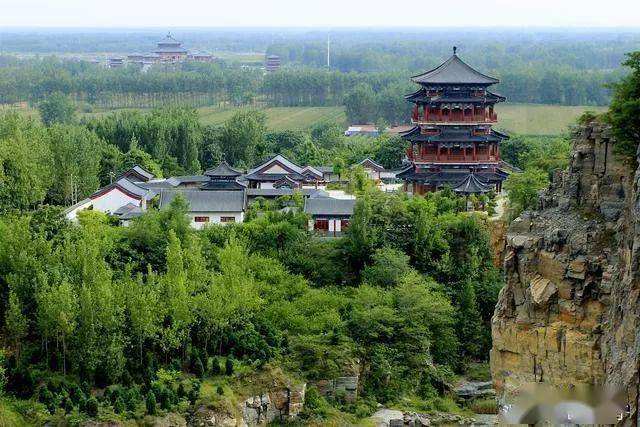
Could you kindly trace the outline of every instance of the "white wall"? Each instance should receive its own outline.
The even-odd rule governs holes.
[[[264,189],[273,189],[274,187],[274,183],[272,182],[260,182],[259,187],[259,188]]]
[[[130,203],[134,204],[137,206],[141,206],[141,202],[140,200],[129,196],[118,189],[114,188],[108,192],[92,200],[94,210],[107,213],[111,213],[124,206]]]
[[[244,212],[190,212],[187,214],[191,221],[191,227],[195,229],[201,229],[210,224],[221,224],[221,217],[234,217],[236,223],[243,222],[244,218]],[[195,216],[200,217],[209,217],[209,222],[195,222]]]
[[[69,221],[76,222],[77,220],[77,216],[78,212],[91,208],[93,202],[89,199],[87,199],[85,203],[80,204],[65,214],[65,216]]]

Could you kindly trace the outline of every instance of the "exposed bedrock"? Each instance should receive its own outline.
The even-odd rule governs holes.
[[[495,387],[500,395],[512,392],[525,383],[542,382],[558,385],[579,384],[613,385],[623,390],[634,417],[638,402],[638,356],[640,352],[640,318],[638,248],[640,244],[640,197],[638,191],[640,172],[635,165],[614,155],[615,142],[604,125],[594,123],[575,129],[572,156],[568,170],[555,175],[550,189],[541,196],[539,210],[525,213],[507,229],[504,262],[506,285],[501,292],[492,322],[493,347],[491,353],[491,368]]]

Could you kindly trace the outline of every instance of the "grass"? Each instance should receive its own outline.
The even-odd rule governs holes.
[[[496,399],[492,398],[482,399],[475,400],[469,404],[468,408],[475,414],[498,414],[498,409]]]
[[[346,124],[346,116],[342,107],[273,107],[263,109],[267,116],[267,127],[272,130],[303,130],[308,128],[319,122],[325,121],[338,122],[342,124]],[[221,109],[213,107],[198,108],[198,112],[202,123],[208,125],[220,125],[230,118],[236,110],[232,108],[226,109]]]
[[[526,135],[558,135],[567,131],[569,125],[573,124],[582,113],[591,110],[599,113],[605,111],[607,107],[577,106],[566,106],[535,104],[518,104],[506,103],[496,106],[499,122],[495,127],[511,133],[516,133]],[[267,116],[267,127],[272,130],[301,130],[308,129],[316,123],[324,121],[338,122],[346,127],[346,115],[343,107],[271,107],[263,109]],[[230,118],[236,110],[235,108],[203,107],[197,110],[202,123],[206,125],[220,125]],[[37,110],[30,108],[25,102],[12,106],[0,105],[0,111],[11,109],[23,112],[32,116],[38,116]],[[92,113],[80,113],[80,116],[101,116],[111,111],[96,110]]]
[[[603,112],[608,108],[604,107],[580,106],[567,106],[536,104],[516,104],[506,103],[495,106],[499,121],[495,128],[503,129],[509,132],[514,132],[519,134],[534,135],[557,135],[566,132],[568,126],[576,122],[576,120],[583,112],[588,111]]]

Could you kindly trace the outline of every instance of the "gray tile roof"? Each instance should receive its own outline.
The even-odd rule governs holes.
[[[472,194],[485,193],[490,192],[492,188],[489,184],[482,182],[474,173],[470,173],[456,186],[453,189],[454,192],[462,194]]]
[[[121,207],[112,213],[123,220],[127,220],[141,216],[144,213],[141,207],[136,205],[132,203],[130,203]]]
[[[353,214],[356,201],[355,199],[338,199],[327,197],[311,197],[305,201],[304,212],[314,216],[350,216]]]
[[[439,66],[426,72],[412,77],[412,79],[415,83],[428,84],[474,84],[489,85],[499,83],[498,79],[485,75],[474,69],[464,62],[455,54]]]
[[[132,182],[126,178],[121,178],[116,181],[96,191],[91,197],[97,196],[109,191],[114,188],[120,188],[131,194],[135,195],[148,201],[152,199],[157,194],[155,191]]]
[[[170,204],[177,195],[182,195],[189,205],[189,212],[240,212],[244,210],[245,204],[245,195],[243,191],[213,191],[191,190],[161,190],[160,195],[159,208],[164,208]]]
[[[303,168],[297,165],[286,158],[282,155],[278,154],[267,161],[248,171],[248,175],[252,174],[262,169],[273,162],[277,161],[286,166],[292,170],[298,173],[302,173]]]
[[[223,161],[215,168],[210,169],[205,172],[205,175],[211,177],[237,177],[243,174],[241,171],[230,166],[226,161]]]
[[[382,171],[386,169],[381,165],[370,158],[365,158],[365,159],[358,163],[358,164],[363,166],[364,167],[369,167],[377,171]]]
[[[154,175],[145,169],[138,165],[136,165],[131,169],[136,172],[140,175],[144,177],[148,180],[154,178]]]
[[[328,193],[322,190],[318,189],[303,188],[299,189],[281,188],[249,188],[245,191],[248,197],[276,197],[288,195],[291,195],[295,192],[300,192],[304,196],[311,196],[323,194],[328,196]]]

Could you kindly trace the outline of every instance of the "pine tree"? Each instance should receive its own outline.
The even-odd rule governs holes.
[[[232,358],[228,357],[226,360],[225,365],[225,371],[226,375],[230,376],[231,375],[234,373],[234,364]]]
[[[147,395],[145,403],[146,405],[146,410],[149,415],[155,415],[157,411],[157,404],[156,397],[153,391],[149,391]]]

